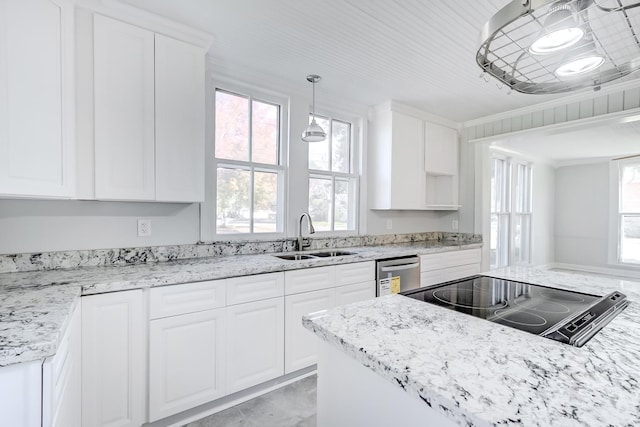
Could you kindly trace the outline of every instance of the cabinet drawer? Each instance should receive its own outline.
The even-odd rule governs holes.
[[[469,264],[467,265],[454,267],[443,270],[443,280],[446,281],[454,280],[466,277],[475,275],[480,273],[480,264]]]
[[[299,293],[330,288],[335,286],[335,270],[334,266],[328,266],[326,267],[311,268],[289,271],[285,272],[285,294],[287,295]]]
[[[341,286],[375,280],[375,261],[368,261],[370,262],[365,262],[349,264],[335,265],[335,286]]]
[[[478,274],[480,271],[480,264],[469,264],[467,265],[447,268],[423,272],[421,273],[420,286],[422,287],[429,286],[474,275]]]
[[[257,275],[240,277],[228,279],[227,287],[226,300],[226,305],[233,305],[284,296],[284,273],[278,272],[276,273],[263,274]]]
[[[464,250],[425,255],[421,255],[421,270],[422,272],[457,266],[480,263],[481,259],[481,252],[479,248],[476,249]]]
[[[156,319],[171,316],[201,311],[225,306],[225,296],[226,280],[216,280],[154,288],[150,290],[150,319]]]

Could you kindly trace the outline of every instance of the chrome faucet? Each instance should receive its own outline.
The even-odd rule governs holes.
[[[299,221],[299,225],[297,241],[297,250],[300,251],[307,247],[311,245],[310,241],[308,237],[304,238],[302,235],[302,222],[305,217],[308,219],[308,234],[314,234],[315,230],[313,226],[312,220],[308,212],[303,212],[300,217]]]

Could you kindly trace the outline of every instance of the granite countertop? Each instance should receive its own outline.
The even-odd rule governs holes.
[[[441,241],[424,241],[410,243],[344,248],[340,249],[356,253],[355,255],[294,261],[282,260],[270,254],[244,255],[189,259],[168,262],[110,267],[86,267],[77,269],[4,273],[0,274],[0,367],[49,357],[55,354],[59,340],[64,333],[68,319],[81,295],[87,295],[209,280],[330,265],[368,261],[390,257],[443,252],[481,247],[483,243],[468,243]]]
[[[462,426],[640,426],[640,282],[542,269],[511,268],[490,272],[491,276],[602,295],[618,289],[628,296],[630,305],[584,346],[578,348],[399,295],[392,295],[337,308],[302,319],[305,327],[407,392]]]

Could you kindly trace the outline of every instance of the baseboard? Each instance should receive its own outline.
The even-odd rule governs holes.
[[[585,272],[603,274],[618,276],[625,278],[640,279],[640,270],[636,270],[617,268],[600,267],[576,264],[558,263],[547,264],[547,268],[554,268],[570,270],[581,272]]]
[[[152,423],[143,424],[143,427],[180,427],[192,422],[214,414],[270,392],[312,375],[316,374],[316,365],[277,378],[208,403]]]

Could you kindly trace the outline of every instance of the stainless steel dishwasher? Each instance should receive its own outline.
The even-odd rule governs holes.
[[[420,287],[420,258],[416,256],[403,257],[381,260],[377,260],[376,291],[376,296],[382,296],[401,292],[418,288]]]

